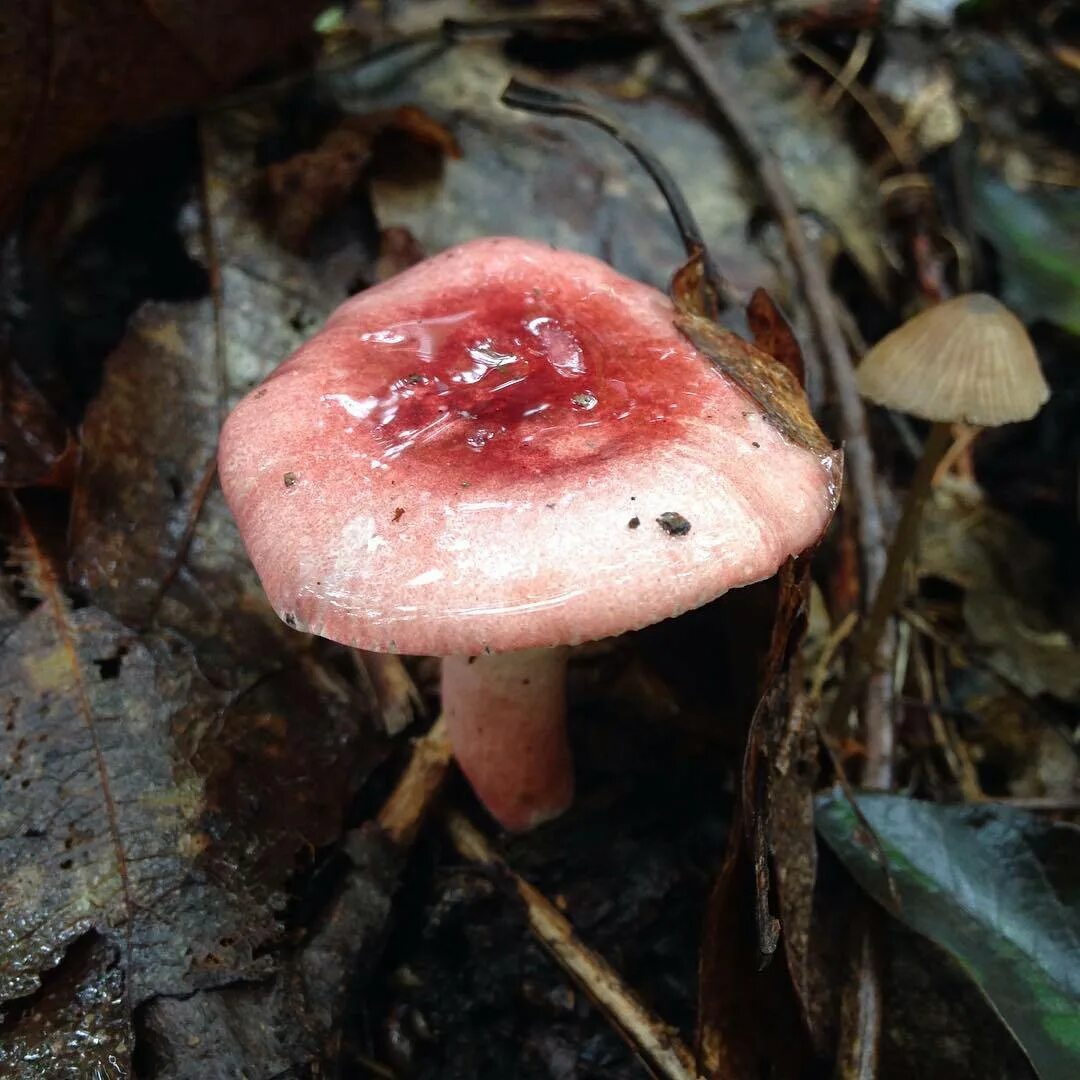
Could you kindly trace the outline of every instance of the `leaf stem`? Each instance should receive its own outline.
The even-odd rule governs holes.
[[[657,186],[669,208],[689,258],[701,257],[706,288],[712,295],[712,307],[714,311],[719,300],[730,301],[735,299],[732,288],[721,275],[709,254],[698,223],[681,190],[667,168],[652,151],[614,119],[575,98],[546,88],[535,86],[514,78],[508,84],[501,96],[502,104],[523,111],[582,120],[608,133],[634,156]]]

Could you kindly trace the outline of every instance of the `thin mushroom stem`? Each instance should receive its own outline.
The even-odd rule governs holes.
[[[832,707],[828,727],[833,730],[845,721],[855,702],[864,679],[876,664],[878,649],[887,620],[898,603],[906,561],[914,548],[924,507],[932,489],[933,475],[952,442],[951,425],[942,421],[932,425],[907,493],[900,520],[889,548],[882,578],[856,644],[851,665]]]
[[[509,107],[540,114],[578,119],[590,123],[612,136],[636,158],[657,186],[669,208],[689,258],[701,256],[706,289],[711,293],[709,309],[715,311],[719,300],[735,300],[733,290],[720,273],[708,252],[700,227],[680,188],[666,167],[653,152],[612,118],[567,95],[525,83],[515,78],[508,83],[500,100]]]

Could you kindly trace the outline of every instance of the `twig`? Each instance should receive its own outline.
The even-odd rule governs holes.
[[[840,87],[860,106],[880,133],[897,163],[908,173],[918,173],[918,164],[903,134],[892,125],[875,98],[850,77],[845,77],[845,70],[841,70],[827,54],[805,41],[794,41],[794,48],[819,67],[834,80],[834,87]]]
[[[306,83],[371,66],[410,51],[425,48],[436,54],[451,46],[477,41],[504,39],[522,30],[553,28],[580,28],[584,34],[595,33],[601,22],[571,8],[523,12],[488,18],[462,19],[445,18],[433,25],[394,36],[365,50],[346,49],[314,67],[307,67],[272,80],[248,87],[220,99],[209,106],[211,111],[240,107],[265,98],[277,97]]]
[[[423,699],[401,657],[393,653],[379,653],[353,649],[351,655],[358,674],[368,685],[377,703],[383,728],[388,735],[395,737],[411,725],[416,716],[425,714]]]
[[[893,905],[893,914],[899,913],[902,905],[898,888],[894,879],[885,849],[877,833],[859,805],[856,792],[847,776],[839,753],[826,729],[819,721],[815,726],[821,744],[830,760],[840,788],[857,821],[864,831],[868,840],[872,857],[882,870],[887,890]]]
[[[408,847],[413,842],[427,812],[441,788],[450,767],[452,753],[446,734],[444,718],[440,717],[430,730],[414,743],[411,759],[390,796],[378,814],[377,822],[389,839],[399,847]]]
[[[616,1027],[652,1072],[668,1080],[697,1080],[699,1076],[693,1055],[672,1029],[650,1013],[607,962],[577,939],[569,922],[549,900],[506,866],[479,831],[461,813],[453,812],[447,818],[447,829],[456,851],[471,862],[500,870],[513,885],[524,906],[531,931],[556,962],[577,982]]]
[[[654,0],[639,0],[735,137],[758,178],[778,220],[807,305],[819,348],[827,363],[838,402],[841,431],[845,449],[845,468],[855,505],[864,584],[864,605],[876,594],[885,569],[885,537],[876,487],[873,454],[868,435],[865,412],[855,384],[854,369],[820,257],[810,244],[801,223],[796,205],[778,164],[745,109],[740,95],[677,14],[666,10]],[[877,727],[891,723],[890,692],[885,692],[879,707],[864,710],[868,748],[886,746],[887,740],[874,737]]]
[[[877,1075],[883,1001],[881,982],[878,976],[881,962],[879,912],[873,910],[868,900],[860,896],[856,902],[859,906],[855,913],[851,936],[852,952],[855,962],[842,990],[841,1026],[835,1076],[841,1080],[874,1080]]]
[[[847,616],[832,630],[824,645],[820,657],[813,670],[810,682],[809,697],[815,709],[819,706],[832,662],[841,645],[846,641],[853,631],[857,622],[856,612],[849,612]]]
[[[823,110],[830,111],[834,109],[862,71],[870,55],[874,38],[871,32],[864,29],[857,34],[854,44],[842,68],[837,70],[833,83],[822,96],[820,103]]]
[[[952,442],[951,425],[936,421],[931,427],[905,499],[902,513],[889,548],[885,568],[856,642],[846,675],[834,700],[829,716],[829,728],[834,729],[845,721],[858,696],[864,679],[883,671],[881,643],[883,635],[901,598],[904,575],[908,557],[916,545],[923,508],[932,491],[932,479],[938,464]],[[878,758],[876,771],[868,760],[868,772],[875,771],[874,787],[888,787],[886,762]],[[868,751],[870,747],[870,733],[868,724]]]
[[[977,801],[980,804],[998,805],[1041,812],[1075,812],[1080,811],[1080,795],[1071,797],[1065,796],[986,796]]]

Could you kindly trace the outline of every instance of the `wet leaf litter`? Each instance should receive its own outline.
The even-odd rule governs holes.
[[[432,786],[490,836],[494,832],[459,781],[430,773],[401,819],[388,814],[413,730],[389,748],[367,660],[288,630],[266,604],[217,487],[211,464],[219,419],[350,294],[456,242],[489,232],[527,233],[600,255],[628,274],[663,287],[682,253],[649,181],[598,134],[501,110],[495,99],[511,73],[589,95],[641,132],[683,182],[725,275],[746,293],[763,282],[779,296],[805,341],[804,310],[770,223],[747,231],[757,197],[648,30],[613,55],[594,48],[613,34],[603,10],[584,9],[582,26],[544,20],[423,54],[432,37],[366,64],[371,24],[345,22],[316,96],[302,79],[251,92],[170,135],[197,165],[178,221],[199,295],[185,295],[172,269],[113,289],[118,308],[148,300],[120,342],[95,337],[79,313],[95,308],[94,275],[68,274],[60,343],[34,340],[32,317],[3,341],[18,458],[2,480],[19,501],[5,508],[0,623],[5,652],[2,750],[16,784],[17,837],[0,845],[20,909],[38,914],[33,956],[8,951],[0,1060],[33,1077],[65,1068],[168,1077],[316,1071],[427,1077],[647,1076],[635,1039],[533,940],[514,880],[532,884],[684,1047],[701,1046],[703,1075],[729,1075],[764,1053],[779,1076],[829,1062],[867,1026],[833,1001],[844,980],[845,916],[858,901],[837,860],[814,849],[811,796],[838,762],[857,779],[862,750],[857,729],[814,731],[812,701],[842,673],[843,542],[816,552],[814,586],[765,585],[635,636],[583,647],[572,656],[568,680],[580,799],[569,815],[525,837],[495,839],[512,879],[462,862],[438,807],[419,830]],[[1060,559],[1071,395],[1058,329],[1041,326],[1035,339],[1055,392],[1045,419],[978,439],[937,484],[899,629],[898,775],[923,799],[1006,798],[1049,821],[1075,801],[1068,566]],[[793,24],[729,26],[697,26],[722,62],[739,64],[761,126],[772,133],[812,236],[847,244],[836,285],[872,341],[910,312],[907,282],[889,277],[880,252],[907,244],[906,225],[877,211],[915,187],[877,185],[882,165],[851,101],[818,101],[832,86],[807,59],[789,60]],[[1019,1076],[1029,1067],[1007,1032],[955,968],[890,923],[878,1043],[884,1074]],[[85,231],[87,216],[112,223],[92,155],[38,207],[18,257],[38,268],[49,245],[80,253],[68,266],[117,265],[108,225]],[[655,518],[698,526],[694,506],[674,498],[651,512],[631,500],[614,528],[656,530],[674,547],[690,541]],[[880,413],[873,432],[885,475],[902,489],[909,473],[902,442]],[[857,66],[861,44],[827,22],[809,40],[850,61],[856,90],[880,77]],[[111,355],[98,388],[91,369],[71,399],[38,374]],[[800,378],[772,315],[748,315],[754,342]],[[783,673],[754,719],[752,771],[739,763],[765,660]],[[411,859],[364,825],[377,815],[420,844]],[[407,661],[431,718],[439,709],[430,663]],[[997,541],[1016,525],[1030,554],[1012,573]],[[861,841],[842,794],[829,846]],[[746,955],[698,988],[698,959],[730,956],[735,946]],[[884,24],[878,47],[894,58],[915,31]],[[1021,296],[1030,256],[1008,254],[1009,296]],[[762,1033],[812,1031],[786,1060]],[[283,467],[272,479],[292,499],[309,477]],[[407,527],[415,508],[391,504],[387,523]],[[969,50],[985,61],[985,36],[956,34]],[[1004,254],[1012,240],[975,218]],[[763,976],[758,974],[762,942],[776,948]],[[84,456],[72,483],[76,431]],[[1067,327],[1059,301],[1042,308]]]

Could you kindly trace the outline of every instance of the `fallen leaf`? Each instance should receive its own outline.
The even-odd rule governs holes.
[[[182,304],[146,303],[131,322],[125,338],[107,363],[101,392],[88,408],[82,428],[83,456],[73,497],[71,524],[71,557],[77,583],[99,603],[130,625],[143,626],[151,621],[167,578],[177,570],[190,521],[200,512],[213,471],[215,446],[223,405],[222,374],[216,369],[213,314],[206,300]]]
[[[361,238],[346,234],[326,257],[314,261],[283,249],[263,227],[258,197],[262,175],[257,159],[261,144],[279,131],[274,110],[260,106],[219,112],[203,121],[207,201],[191,208],[190,217],[211,216],[210,228],[191,230],[193,251],[215,268],[215,297],[184,303],[149,303],[131,321],[126,337],[108,361],[101,391],[89,408],[83,432],[83,461],[76,480],[71,527],[71,571],[96,602],[131,625],[175,627],[194,643],[217,681],[236,681],[238,659],[249,670],[271,670],[281,662],[282,647],[305,648],[308,640],[284,628],[266,601],[215,479],[216,436],[228,407],[265,376],[346,296],[357,275],[369,273],[374,258]],[[208,234],[213,250],[204,250]]]
[[[0,746],[5,792],[0,863],[0,996],[16,1008],[51,992],[47,983],[94,934],[115,958],[124,1014],[93,1013],[101,983],[63,1007],[126,1037],[132,1009],[153,998],[271,976],[276,964],[269,948],[278,938],[286,885],[311,852],[339,836],[345,807],[374,756],[362,720],[365,708],[347,684],[314,663],[293,665],[233,696],[213,687],[200,672],[191,649],[175,635],[140,635],[96,607],[72,607],[45,547],[24,512],[12,501],[8,578],[18,574],[21,617],[8,632],[0,662]],[[52,1041],[47,1024],[33,1053],[55,1071],[72,1047]]]
[[[599,256],[624,273],[662,289],[685,256],[667,208],[654,185],[627,152],[605,134],[573,122],[525,115],[500,104],[499,97],[517,68],[496,49],[473,42],[421,58],[410,53],[359,69],[349,80],[333,83],[339,105],[355,113],[407,104],[416,106],[450,130],[462,156],[447,159],[440,177],[377,176],[372,185],[372,206],[382,227],[405,226],[426,252],[433,253],[477,236],[505,234],[534,238]],[[601,87],[579,94],[580,82],[572,90],[619,119],[657,153],[673,173],[702,224],[706,239],[724,275],[748,292],[754,285],[777,282],[776,270],[747,237],[746,225],[751,214],[734,161],[705,119],[662,88],[640,100],[627,101]],[[544,81],[530,71],[531,81]]]
[[[5,1007],[0,1053],[0,1072],[19,1080],[49,1080],[62,1075],[108,1079],[125,1077],[135,1037],[130,1015],[123,998],[124,978],[117,964],[117,951],[99,935],[89,931],[69,948],[60,967],[47,978],[42,989],[32,997]]]
[[[947,806],[888,795],[862,795],[857,802],[882,843],[902,903],[897,914],[908,925],[949,951],[979,986],[1024,1049],[1042,1080],[1069,1080],[1080,1071],[1080,837],[1080,828],[1048,822],[1014,808],[995,806]],[[816,817],[819,832],[867,892],[888,906],[883,877],[850,804],[836,791],[818,797]]]
[[[460,157],[460,151],[451,132],[416,107],[402,106],[395,109],[344,118],[314,149],[301,152],[268,167],[266,175],[277,235],[287,249],[303,253],[309,249],[313,232],[319,223],[339,211],[351,197],[357,196],[357,189],[368,170],[410,178],[430,167],[439,175],[444,157]]]
[[[138,0],[113,0],[90,11],[47,0],[14,6],[5,21],[4,78],[0,85],[0,157],[9,164],[0,183],[0,222],[11,215],[29,184],[67,155],[83,147],[111,128],[138,124],[192,105],[225,89],[243,75],[281,52],[311,29],[312,20],[323,5],[317,0],[227,0],[211,3],[206,0],[164,0],[151,6]]]
[[[809,566],[806,560],[789,560],[780,570],[775,617],[762,680],[762,692],[750,724],[742,765],[740,798],[724,866],[709,899],[699,974],[699,1041],[708,1075],[742,1075],[757,1070],[764,1060],[781,1076],[797,1075],[799,1057],[808,1053],[802,1041],[812,1015],[807,967],[816,858],[812,820],[812,788],[815,772],[808,757],[815,740],[799,702],[799,676],[792,666],[804,634],[809,603]],[[772,954],[783,940],[785,966],[772,962]],[[773,914],[774,882],[784,921]],[[800,1033],[792,1039],[775,1040],[776,1030]],[[763,1014],[771,1016],[769,1025],[759,1023]]]
[[[879,195],[869,173],[856,154],[837,117],[820,109],[805,87],[768,17],[760,15],[749,18],[738,31],[705,39],[716,62],[728,68],[762,138],[775,155],[799,207],[815,213],[834,228],[856,264],[881,295],[885,295],[888,270],[885,254],[887,249]]]
[[[979,493],[962,486],[940,485],[934,492],[922,520],[916,568],[920,578],[938,578],[964,589],[963,614],[969,635],[994,671],[1032,697],[1046,692],[1066,701],[1080,701],[1080,646],[1054,618],[1058,593],[1055,561],[1050,547],[1036,538],[1017,520],[986,504]]]

